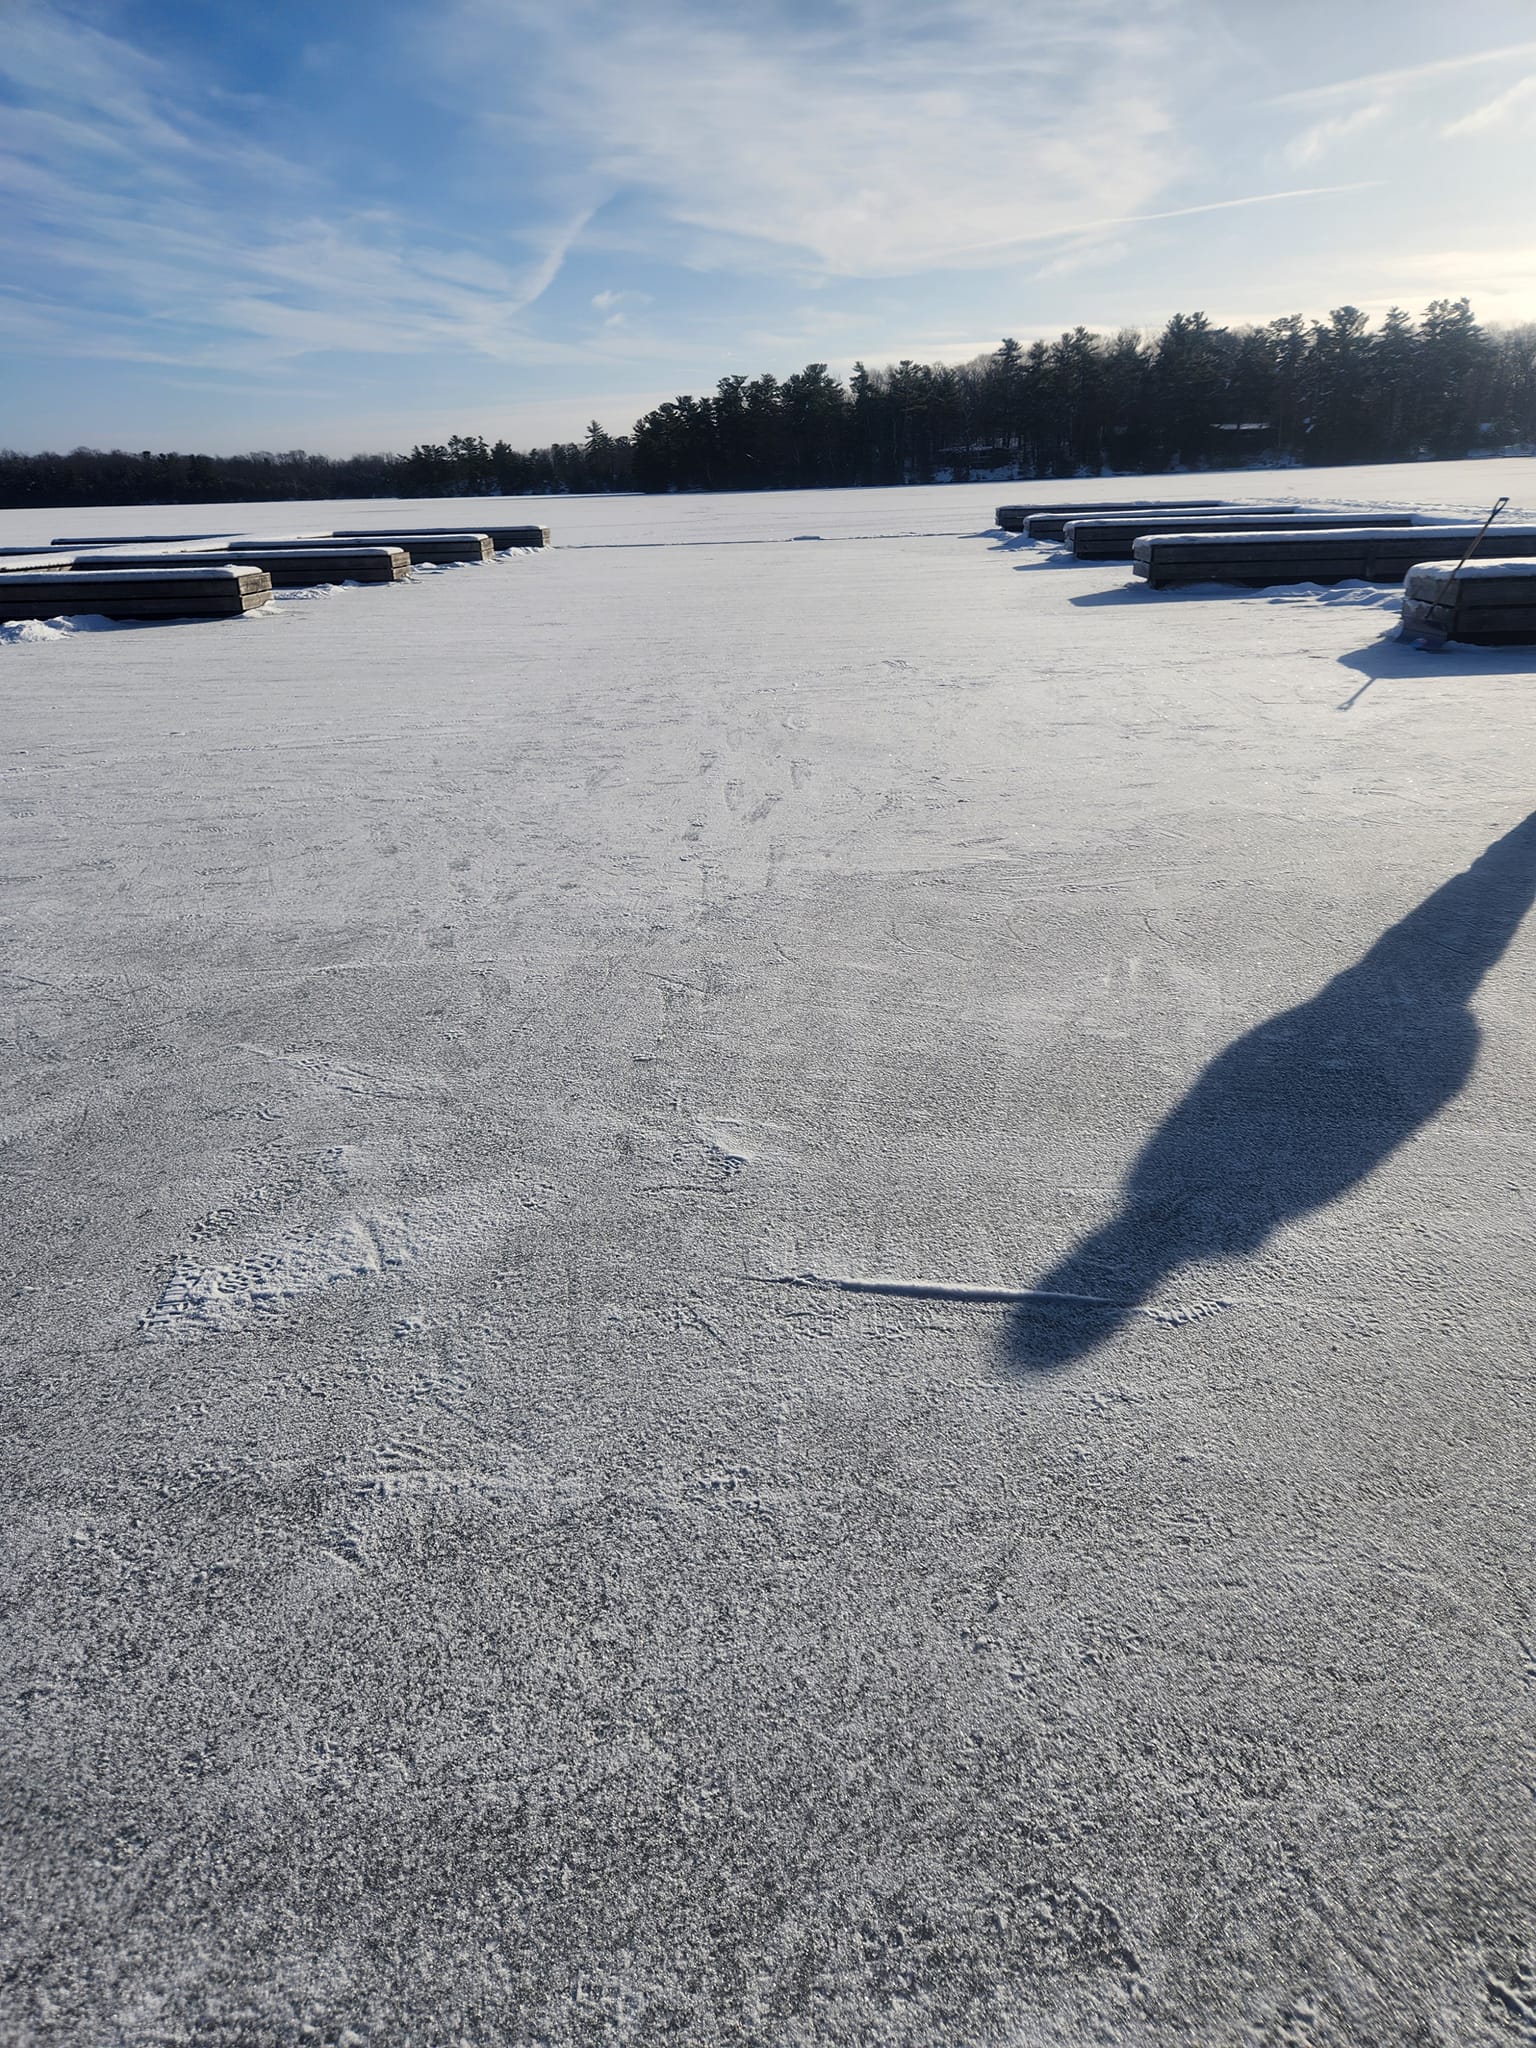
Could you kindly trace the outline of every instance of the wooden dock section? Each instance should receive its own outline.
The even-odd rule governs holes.
[[[1023,531],[1033,541],[1063,541],[1067,524],[1085,517],[1133,517],[1144,513],[1148,516],[1213,516],[1218,513],[1237,512],[1242,508],[1228,506],[1221,501],[1191,501],[1193,509],[1181,503],[1165,503],[1098,508],[1074,508],[1031,513],[1025,520]],[[1278,508],[1261,507],[1256,509],[1269,512]]]
[[[495,553],[490,536],[483,531],[458,530],[424,533],[391,528],[366,537],[368,546],[389,546],[403,551],[413,564],[419,562],[432,564],[486,561]],[[231,559],[242,558],[248,549],[357,550],[364,535],[266,536],[220,542],[218,551]]]
[[[1059,518],[1064,520],[1093,513],[1108,514],[1162,509],[1209,508],[1224,505],[1227,501],[1205,498],[1148,501],[1134,500],[1059,502],[1048,500],[998,506],[995,511],[995,523],[1006,532],[1028,531],[1032,538],[1061,538],[1060,530],[1044,535],[1035,533],[1029,522],[1036,518]]]
[[[523,525],[513,526],[492,525],[478,529],[488,536],[495,551],[513,549],[549,547],[552,533],[548,527]],[[343,539],[374,540],[384,536],[389,530],[357,529],[334,529],[334,537]],[[412,533],[428,536],[456,532],[460,529],[427,528],[411,529]]]
[[[232,530],[225,528],[196,533],[66,536],[53,538],[51,545],[55,547],[76,547],[95,551],[125,546],[219,540],[229,535]]]
[[[1476,526],[1383,525],[1372,527],[1279,532],[1260,529],[1238,534],[1146,535],[1134,541],[1133,573],[1156,589],[1197,582],[1217,582],[1256,587],[1285,584],[1355,580],[1383,583],[1401,582],[1417,564],[1458,559],[1477,532]],[[1476,558],[1536,556],[1536,525],[1490,531],[1474,551]]]
[[[1504,559],[1473,559],[1462,565],[1418,564],[1408,569],[1403,606],[1401,638],[1439,644],[1448,639],[1484,646],[1536,645],[1536,560]]]
[[[1181,534],[1196,536],[1263,532],[1302,533],[1313,530],[1408,528],[1419,522],[1416,514],[1404,512],[1348,514],[1275,510],[1240,515],[1207,515],[1185,520],[1170,516],[1152,514],[1145,518],[1079,519],[1068,523],[1064,541],[1075,558],[1091,560],[1133,560],[1136,541],[1146,535]]]
[[[46,619],[63,616],[99,615],[115,619],[185,619],[235,616],[262,606],[271,598],[273,585],[267,573],[242,564],[208,563],[200,566],[135,570],[47,570],[36,573],[0,573],[0,620]]]
[[[399,581],[409,573],[410,561],[403,549],[355,544],[346,548],[255,545],[232,543],[227,552],[220,550],[221,565],[230,560],[264,570],[275,588],[294,588],[347,581],[372,584]],[[173,568],[198,562],[198,553],[71,556],[68,564],[76,568],[123,569]]]

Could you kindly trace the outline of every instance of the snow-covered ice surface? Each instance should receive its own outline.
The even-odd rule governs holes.
[[[991,487],[542,504],[551,551],[194,625],[9,635],[1,650],[6,1274],[3,2038],[19,2043],[658,2043],[1397,2048],[1528,2042],[1534,2028],[1531,1128],[1536,1109],[1535,649],[1418,651],[1395,642],[1396,591],[1146,592],[1123,564],[1082,565],[991,531]],[[1479,514],[1499,491],[1536,513],[1536,462],[1197,480],[1222,491]],[[142,509],[0,516],[0,543],[186,520]],[[232,508],[232,524],[379,522],[366,505]]]

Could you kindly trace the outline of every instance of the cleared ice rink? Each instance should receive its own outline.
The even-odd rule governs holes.
[[[1393,642],[1393,590],[1153,593],[988,530],[995,502],[1110,493],[1084,483],[708,498],[529,501],[556,537],[547,554],[282,601],[240,621],[18,637],[1,644],[5,1525],[1,2036],[21,2044],[920,2044],[1492,2048],[1536,2033],[1531,1363],[1536,1017],[1536,648],[1419,653]],[[1188,493],[1536,515],[1536,461],[1177,479]],[[0,514],[0,544],[70,533],[388,523],[365,504]],[[454,500],[406,508],[423,525],[475,514]]]

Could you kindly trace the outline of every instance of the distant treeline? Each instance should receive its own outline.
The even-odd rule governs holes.
[[[501,494],[511,495],[631,489],[627,441],[614,441],[594,424],[585,443],[520,453],[501,441],[489,446],[477,437],[455,436],[444,446],[420,445],[407,455],[385,453],[334,458],[302,451],[256,452],[229,457],[77,448],[67,453],[28,454],[0,449],[0,507],[208,503]]]
[[[583,441],[523,452],[467,434],[399,453],[332,459],[299,451],[220,457],[77,449],[68,454],[0,452],[0,504],[8,507],[771,488],[904,483],[1004,474],[1026,478],[1224,468],[1262,462],[1320,465],[1456,456],[1536,443],[1536,325],[1484,329],[1466,299],[1433,301],[1418,321],[1394,308],[1375,330],[1360,309],[1345,305],[1320,322],[1291,315],[1257,327],[1218,328],[1201,313],[1174,315],[1156,337],[1128,328],[1108,337],[1079,327],[1050,343],[1004,340],[997,350],[956,366],[909,361],[871,371],[859,362],[846,385],[818,362],[787,378],[724,376],[711,397],[680,396],[647,413],[625,439],[592,422]]]
[[[818,363],[787,379],[725,377],[711,398],[678,397],[647,414],[636,426],[630,451],[635,483],[646,490],[901,483],[1015,470],[1023,477],[1232,467],[1262,461],[1319,465],[1453,456],[1536,441],[1536,325],[1486,331],[1464,300],[1433,302],[1418,322],[1394,308],[1377,329],[1352,305],[1318,322],[1291,315],[1258,327],[1220,328],[1201,314],[1175,315],[1155,338],[1129,328],[1107,337],[1079,327],[1051,343],[1004,340],[996,351],[955,367],[906,361],[874,372],[857,363],[847,388]]]

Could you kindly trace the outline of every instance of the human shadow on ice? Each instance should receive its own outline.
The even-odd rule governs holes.
[[[1146,1307],[1168,1278],[1189,1263],[1251,1254],[1284,1222],[1329,1204],[1365,1178],[1459,1094],[1475,1067],[1481,1034],[1470,1004],[1483,978],[1502,957],[1536,895],[1535,812],[1429,896],[1308,1001],[1265,1020],[1218,1054],[1144,1145],[1122,1183],[1117,1212],[1029,1285],[1033,1295],[1076,1298],[1027,1300],[1011,1312],[1003,1343],[1007,1363],[1022,1370],[1058,1367],[1089,1352]]]

